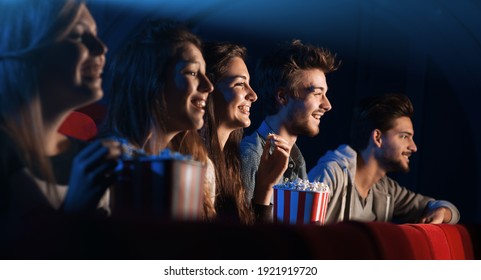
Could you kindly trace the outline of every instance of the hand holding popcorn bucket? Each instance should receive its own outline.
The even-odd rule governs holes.
[[[326,184],[318,182],[310,182],[306,180],[297,179],[297,180],[283,184],[274,185],[274,223],[283,224],[293,224],[297,225],[302,224],[310,224],[315,223],[324,224],[329,200],[329,188]]]

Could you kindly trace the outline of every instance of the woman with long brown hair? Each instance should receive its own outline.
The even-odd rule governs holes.
[[[115,56],[109,72],[111,76],[110,97],[106,121],[106,133],[125,139],[136,149],[141,149],[150,155],[157,155],[167,148],[173,148],[193,155],[195,160],[208,164],[207,152],[195,131],[201,128],[204,123],[204,116],[207,98],[213,87],[205,73],[206,65],[201,51],[202,47],[200,38],[191,32],[180,23],[168,21],[149,21],[140,33],[124,48]],[[204,199],[204,217],[210,217],[213,210],[210,199]],[[207,193],[212,187],[207,185],[205,189]],[[205,193],[205,197],[209,198],[211,194]],[[182,147],[190,147],[183,151]]]
[[[245,190],[241,178],[240,144],[243,134],[243,129],[251,125],[250,108],[257,99],[257,95],[250,85],[250,75],[245,63],[246,55],[246,48],[235,44],[223,42],[204,44],[204,55],[207,65],[207,75],[214,85],[214,91],[209,97],[207,104],[206,123],[201,131],[211,159],[214,163],[216,171],[216,193],[215,204],[217,215],[220,220],[237,221],[247,224],[254,222],[263,222],[271,220],[272,206],[265,206],[253,204],[246,199]],[[262,164],[269,165],[267,161],[263,159]],[[263,176],[262,172],[257,176]]]

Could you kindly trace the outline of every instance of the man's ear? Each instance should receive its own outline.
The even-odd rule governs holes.
[[[282,87],[283,88],[279,88],[276,93],[276,100],[280,105],[285,106],[288,102],[288,93],[286,89]]]
[[[382,143],[382,132],[378,129],[374,129],[371,134],[371,139],[376,146],[377,148],[381,147]]]

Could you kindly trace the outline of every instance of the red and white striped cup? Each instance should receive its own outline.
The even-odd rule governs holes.
[[[142,157],[123,161],[118,176],[118,183],[111,188],[112,216],[130,216],[150,218],[163,218],[177,220],[200,220],[203,207],[203,192],[205,173],[205,167],[199,162],[189,160],[167,159],[163,159],[152,157]]]
[[[329,198],[329,190],[319,191],[309,191],[288,189],[275,186],[274,189],[274,223],[285,224],[293,224],[297,225],[302,224],[310,224],[315,223],[324,224],[325,222],[326,215]]]

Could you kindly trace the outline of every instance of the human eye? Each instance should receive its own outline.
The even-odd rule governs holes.
[[[244,82],[238,82],[233,85],[236,87],[240,87],[244,88],[246,85],[246,83]]]
[[[78,25],[75,25],[69,33],[68,32],[67,38],[74,41],[82,41],[84,36],[85,31],[82,25],[80,24],[76,24]]]
[[[323,98],[326,94],[326,93],[322,91],[317,90],[313,92],[312,93],[312,94],[314,97],[319,99],[323,99]]]
[[[199,72],[195,70],[189,69],[185,69],[183,72],[184,75],[195,77],[198,76]]]
[[[83,39],[83,35],[79,32],[74,31],[74,32],[69,33],[67,37],[69,39],[73,41],[76,41],[81,42]]]
[[[181,73],[186,76],[190,76],[195,77],[200,76],[202,68],[198,67],[197,63],[185,62],[183,63],[185,67],[182,67]]]
[[[321,96],[325,94],[325,93],[322,88],[318,87],[311,86],[307,88],[307,91],[311,94],[315,96]]]

